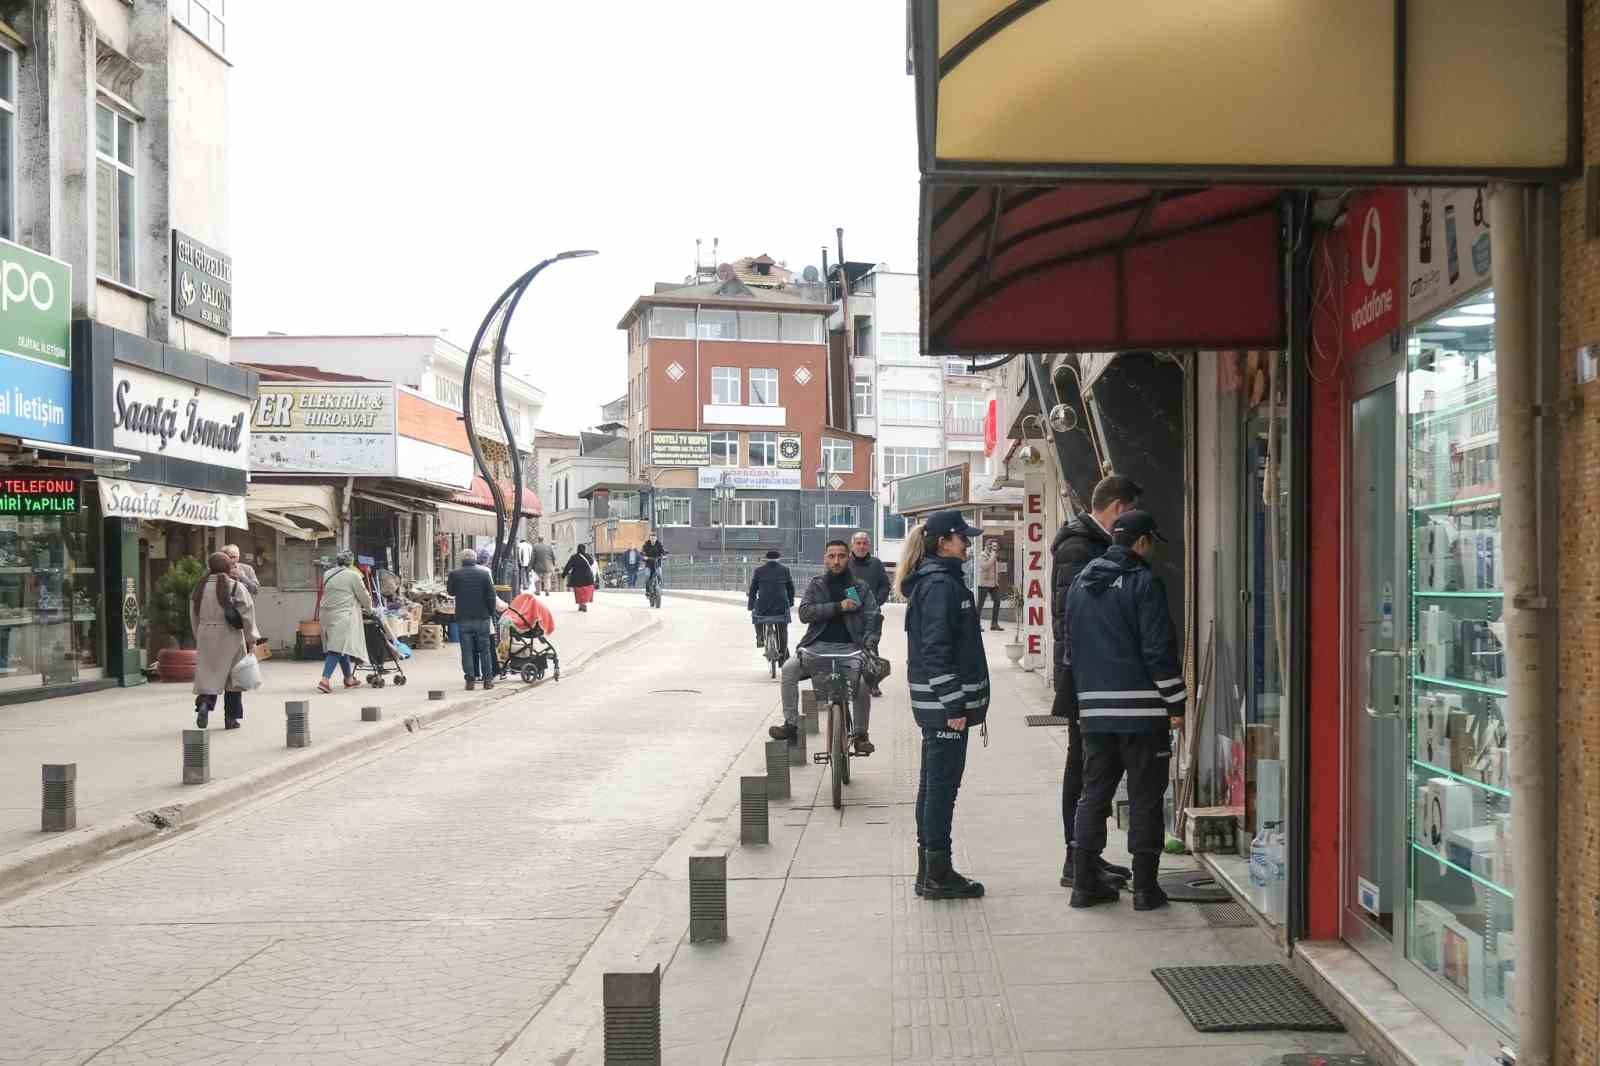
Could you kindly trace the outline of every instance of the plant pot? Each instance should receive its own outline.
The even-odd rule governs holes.
[[[1004,645],[1005,653],[1009,661],[1014,664],[1018,664],[1022,657],[1024,649],[1024,644],[1019,641],[1011,641]]]
[[[192,681],[195,677],[197,661],[197,651],[193,649],[168,648],[161,651],[158,656],[158,667],[160,679],[164,682]]]

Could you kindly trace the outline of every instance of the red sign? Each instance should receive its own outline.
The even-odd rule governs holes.
[[[996,400],[992,398],[987,401],[983,420],[984,454],[992,457],[997,446],[998,434],[998,421]]]
[[[1385,188],[1366,192],[1350,199],[1344,227],[1348,244],[1347,269],[1344,288],[1344,352],[1351,356],[1400,327],[1403,317],[1403,276],[1406,248],[1406,203],[1404,189]]]

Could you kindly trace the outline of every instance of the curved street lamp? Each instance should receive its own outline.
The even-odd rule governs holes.
[[[497,582],[503,577],[503,563],[511,558],[522,515],[523,479],[516,438],[511,425],[504,397],[503,374],[506,336],[520,300],[539,273],[553,262],[597,255],[596,250],[568,250],[543,260],[522,275],[503,292],[484,317],[468,351],[463,380],[462,417],[476,468],[488,486],[496,514],[496,545],[491,566]],[[493,379],[497,412],[507,443],[513,473],[514,495],[509,520],[504,492],[489,469],[476,433],[474,417],[474,374],[477,357],[491,325],[495,328]]]

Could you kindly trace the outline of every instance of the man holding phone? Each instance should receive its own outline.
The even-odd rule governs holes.
[[[879,605],[871,590],[854,576],[849,566],[850,547],[842,540],[832,540],[827,543],[824,556],[825,572],[810,581],[799,607],[799,619],[809,627],[797,646],[797,655],[783,666],[781,685],[784,725],[769,727],[770,737],[797,742],[799,726],[799,681],[810,677],[813,666],[825,669],[827,661],[819,656],[840,656],[864,652],[879,629]],[[870,755],[875,749],[868,735],[870,696],[865,685],[858,683],[863,660],[862,656],[847,662],[855,695],[851,712],[851,740],[856,755]]]

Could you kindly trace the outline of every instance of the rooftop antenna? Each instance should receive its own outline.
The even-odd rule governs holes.
[[[697,283],[700,276],[701,252],[702,239],[697,237],[695,240],[695,261],[693,277]]]

